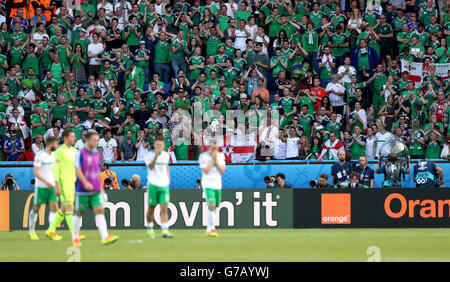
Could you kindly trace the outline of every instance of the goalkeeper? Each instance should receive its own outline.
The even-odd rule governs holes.
[[[73,233],[73,215],[75,191],[76,174],[75,167],[75,157],[78,150],[73,146],[76,141],[75,133],[71,130],[65,130],[62,134],[64,144],[59,147],[55,152],[53,168],[52,169],[54,176],[56,191],[55,191],[61,202],[61,208],[57,213],[53,222],[46,234],[53,240],[57,239],[56,231],[56,227],[65,219],[71,234]]]

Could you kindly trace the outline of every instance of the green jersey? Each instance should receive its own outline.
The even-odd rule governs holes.
[[[342,56],[349,52],[349,47],[344,47],[345,44],[348,43],[348,39],[346,35],[343,33],[339,34],[335,33],[331,36],[331,44],[334,45],[338,45],[338,47],[336,47],[332,48],[332,50],[331,54],[334,56]]]
[[[319,11],[317,14],[313,12],[309,13],[308,18],[309,16],[309,20],[313,22],[314,28],[319,28],[322,24],[322,18],[325,17],[325,14]]]
[[[302,127],[305,135],[309,137],[311,136],[311,129],[314,122],[314,117],[310,114],[308,114],[305,116],[301,114],[299,116],[299,123]],[[314,107],[313,108],[314,110]]]
[[[283,63],[287,64],[288,62],[288,61],[285,57],[281,57],[279,58],[275,56],[271,58],[270,63],[271,64],[276,64],[274,68],[272,70],[272,74],[274,78],[277,78],[280,71],[286,71],[287,69],[283,67],[281,63]]]
[[[35,138],[37,134],[45,135],[43,134],[45,134],[47,130],[46,123],[44,123],[39,126],[35,127],[32,128],[32,135],[31,133],[32,138]],[[30,118],[30,122],[33,123],[42,123],[42,121],[40,116],[36,114],[32,114]],[[42,116],[45,122],[46,120],[47,122],[47,115],[43,114]]]
[[[155,63],[166,64],[170,63],[170,46],[168,42],[163,42],[159,40],[155,46],[155,57],[154,61]]]
[[[173,40],[172,39],[171,47],[174,48],[179,48],[176,52],[172,52],[172,59],[175,60],[180,61],[184,61],[185,53],[185,49],[187,49],[187,43],[185,40],[181,40],[181,41],[177,38]]]
[[[333,132],[335,133],[337,138],[340,139],[340,133],[342,130],[342,125],[338,122],[337,122],[333,124],[332,121],[329,121],[326,126],[325,128],[327,132],[331,133]]]
[[[318,49],[319,35],[315,30],[309,31],[307,30],[302,36],[302,45],[306,52],[318,52]]]
[[[436,141],[429,141],[427,144],[426,155],[426,159],[440,159],[441,152],[442,150],[440,144]]]

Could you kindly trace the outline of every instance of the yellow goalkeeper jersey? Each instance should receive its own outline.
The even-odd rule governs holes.
[[[74,147],[67,147],[64,143],[55,151],[54,158],[55,160],[53,165],[53,169],[54,179],[60,183],[62,187],[74,187],[76,181],[75,158],[76,154],[78,150]]]

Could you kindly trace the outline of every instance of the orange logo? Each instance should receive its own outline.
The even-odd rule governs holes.
[[[351,224],[351,197],[350,193],[339,194],[333,193],[325,193],[321,195],[321,224]]]

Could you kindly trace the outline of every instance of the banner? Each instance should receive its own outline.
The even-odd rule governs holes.
[[[442,79],[446,79],[448,76],[448,72],[450,69],[450,63],[432,64],[416,62],[412,62],[405,60],[401,60],[401,71],[409,71],[408,81],[409,80],[416,83],[416,86],[419,86],[422,82],[424,77],[428,75],[430,66],[433,65],[436,67],[436,75],[441,77]]]
[[[228,189],[222,191],[222,201],[216,212],[215,223],[218,228],[292,228],[292,214],[293,210],[292,203],[292,189],[282,190],[248,189],[242,190]],[[146,225],[147,199],[147,194],[142,191],[107,191],[109,200],[105,204],[105,215],[109,229],[144,229]],[[208,209],[204,198],[205,196],[203,190],[185,189],[171,190],[170,196],[171,200],[168,206],[169,210],[169,219],[168,224],[171,229],[188,228],[205,228],[207,223],[207,213]],[[28,228],[28,214],[33,204],[33,191],[10,191],[10,230],[24,230]],[[40,211],[36,228],[42,230],[48,227],[48,207],[43,206]],[[92,211],[88,210],[82,218],[82,229],[95,229],[95,220]],[[155,225],[160,226],[161,222],[159,204],[155,210]],[[63,222],[61,228],[68,229]]]
[[[226,163],[244,163],[255,159],[256,140],[254,134],[249,134],[245,135],[226,135],[214,137],[204,137],[204,144],[210,144],[211,141],[216,141],[220,147],[219,151],[224,153]],[[209,146],[205,146],[204,149],[207,150]]]
[[[294,208],[294,228],[422,228],[426,227],[443,228],[450,228],[450,190],[444,189],[432,189],[419,188],[415,189],[310,189],[298,189],[294,190],[293,204]]]

